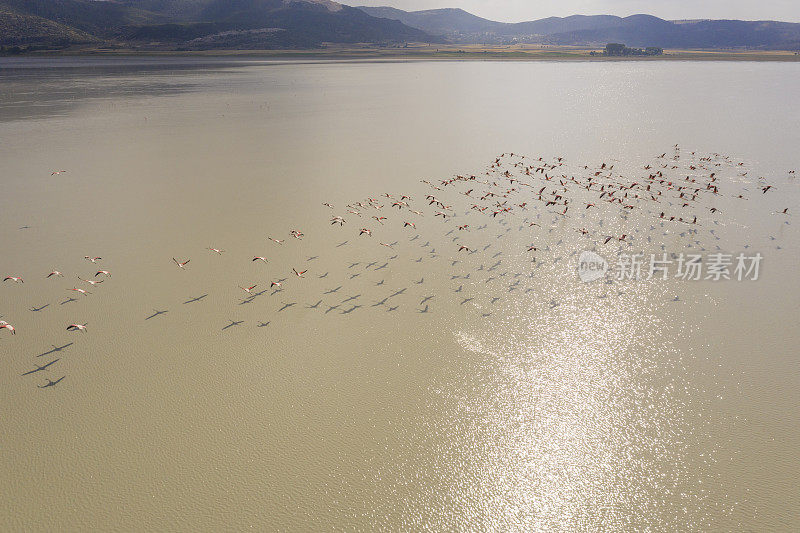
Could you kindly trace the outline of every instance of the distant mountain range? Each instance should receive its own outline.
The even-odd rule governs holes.
[[[460,9],[440,9],[409,12],[387,7],[351,7],[329,0],[0,0],[0,46],[41,48],[80,45],[166,49],[247,49],[314,48],[330,43],[394,44],[408,42],[449,43],[511,43],[524,42],[548,44],[602,46],[611,41],[637,47],[656,46],[667,48],[719,48],[800,49],[800,24],[766,21],[757,22],[725,20],[668,21],[647,15],[636,15],[623,18],[610,15],[557,17],[518,23],[502,23],[481,18]]]
[[[577,15],[563,18],[553,17],[528,22],[512,23],[497,22],[478,17],[460,9],[438,9],[408,12],[389,7],[358,7],[372,16],[396,20],[434,35],[440,35],[455,43],[505,43],[522,42],[546,44],[600,46],[610,42],[618,42],[637,47],[655,46],[667,48],[750,48],[800,50],[800,24],[770,21],[708,20],[667,21],[650,15],[634,15],[625,18],[607,15],[587,16]]]
[[[155,46],[186,49],[227,48],[246,49],[295,48],[315,48],[326,42],[352,43],[429,42],[443,42],[444,38],[435,36],[392,19],[373,17],[361,10],[327,0],[26,0],[0,0],[0,46],[62,46],[97,43],[112,46]]]

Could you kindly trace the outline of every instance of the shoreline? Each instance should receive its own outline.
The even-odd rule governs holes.
[[[706,50],[665,50],[662,56],[644,56],[610,57],[590,54],[599,50],[586,48],[530,46],[525,45],[488,47],[476,45],[454,46],[416,45],[405,48],[359,47],[330,46],[320,49],[282,50],[215,50],[187,51],[151,49],[146,50],[126,48],[115,49],[97,48],[74,48],[62,50],[48,50],[27,52],[19,54],[5,54],[0,57],[22,58],[95,57],[113,58],[134,57],[183,57],[243,59],[302,60],[382,60],[403,61],[436,60],[537,61],[709,61],[800,62],[800,54],[792,51]]]

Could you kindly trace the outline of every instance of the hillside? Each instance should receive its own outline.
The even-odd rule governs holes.
[[[669,21],[648,15],[635,15],[624,18],[610,15],[555,17],[520,23],[502,23],[481,18],[460,9],[439,9],[409,12],[387,7],[359,7],[372,16],[397,20],[435,35],[442,35],[452,42],[463,43],[507,43],[520,42],[567,45],[601,46],[609,42],[622,42],[631,46],[656,46],[681,49],[698,48],[745,48],[791,50],[800,49],[800,24],[770,21],[713,20],[685,21]]]
[[[738,48],[768,50],[800,50],[800,24],[770,21],[708,20],[667,21],[647,14],[621,17],[607,15],[556,17],[517,23],[504,23],[481,18],[460,9],[436,9],[420,11],[405,11],[389,7],[351,7],[328,0],[0,0],[0,47],[65,47],[84,44],[142,49],[172,50],[213,49],[285,49],[318,48],[327,43],[355,43],[384,44],[409,42],[499,44],[525,43],[599,47],[612,41],[638,47],[652,46],[677,49],[710,48]]]
[[[424,31],[390,19],[373,17],[360,10],[328,0],[131,0],[109,1],[77,0],[0,0],[0,45],[66,45],[100,41],[109,45],[168,49],[217,48],[315,48],[326,42],[340,43],[441,42],[441,38],[432,37]]]
[[[358,7],[363,11],[373,16],[393,19],[435,35],[442,35],[456,41],[473,42],[480,42],[487,37],[527,37],[588,29],[597,29],[617,25],[622,19],[618,17],[605,15],[591,16],[576,15],[568,17],[551,17],[535,21],[516,23],[504,23],[488,20],[469,13],[461,9],[437,9],[409,12],[389,7]]]
[[[21,14],[0,6],[0,46],[38,45],[43,46],[54,46],[58,47],[73,44],[93,43],[99,41],[96,37],[76,29],[35,15]]]
[[[98,36],[110,35],[115,29],[125,25],[147,24],[161,21],[166,19],[156,13],[141,10],[121,3],[108,1],[74,0],[0,0],[0,8],[20,14],[34,16]]]
[[[573,15],[566,17],[551,17],[529,22],[524,22],[510,25],[510,32],[505,35],[548,35],[566,32],[586,30],[596,30],[613,27],[619,24],[622,19],[620,17],[608,15],[595,15],[591,16],[581,15]]]
[[[625,18],[617,27],[593,30],[586,30],[555,34],[548,36],[550,42],[557,44],[595,44],[611,42],[623,42],[631,46],[658,46],[666,48],[756,48],[794,50],[800,49],[800,24],[766,21],[709,20],[701,21],[672,22],[645,15],[636,15]]]
[[[436,35],[456,36],[458,34],[477,34],[493,32],[502,33],[505,27],[512,25],[488,20],[471,14],[461,9],[438,9],[408,12],[389,7],[358,7],[363,11],[373,16],[386,18],[400,21],[409,26],[421,29],[429,33]]]

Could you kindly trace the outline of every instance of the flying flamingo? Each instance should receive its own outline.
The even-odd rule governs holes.
[[[93,286],[98,284],[103,283],[104,280],[96,281],[88,280],[84,279],[79,276],[78,275],[78,279],[85,282],[90,284]]]
[[[277,287],[282,288],[282,282],[278,281],[272,281],[270,285],[270,287]]]
[[[362,228],[359,235],[367,234],[368,236],[372,236],[372,231],[366,228]]]
[[[87,329],[87,325],[88,323],[84,324],[70,324],[66,329],[69,331],[81,331],[85,333]]]
[[[8,276],[6,277],[5,277],[3,281],[11,280],[15,282],[16,283],[24,283],[24,280],[20,277]]]
[[[259,260],[265,263],[267,262],[267,261],[266,257],[258,256],[252,259],[253,262]]]
[[[5,321],[0,321],[0,329],[7,329],[12,333],[10,334],[15,334],[15,328],[10,324]]]
[[[278,244],[283,244],[284,240],[277,239],[270,237],[268,237],[268,239]]]
[[[294,273],[297,277],[304,277],[304,274],[309,270],[304,270],[299,272],[295,269],[293,267],[292,269]]]
[[[73,291],[78,292],[84,295],[88,295],[91,294],[91,293],[83,289],[75,288],[71,288],[73,289],[67,289]]]
[[[101,274],[102,274],[108,277],[111,277],[111,275],[109,271],[105,270],[101,270],[96,272],[95,277],[96,277]]]
[[[60,271],[54,270],[49,274],[45,277],[49,278],[55,275],[56,276],[64,277],[63,276],[63,275]]]
[[[252,289],[253,289],[258,285],[254,285],[246,288],[241,286],[238,287],[240,288],[244,291],[249,294],[251,294]]]
[[[190,261],[191,260],[187,260],[183,262],[179,262],[178,260],[173,257],[173,261],[182,269],[185,269],[185,265],[187,265]]]
[[[416,227],[414,223],[412,222],[404,222],[404,227],[408,227],[409,226],[415,229]]]
[[[103,259],[100,257],[96,257],[84,256],[85,259],[88,260],[93,263],[96,263],[97,261]]]
[[[66,170],[59,170],[51,172],[51,176],[58,175],[62,174],[60,173],[65,173],[68,171]]]
[[[206,249],[208,249],[209,250],[220,255],[225,251],[223,250],[210,247]]]

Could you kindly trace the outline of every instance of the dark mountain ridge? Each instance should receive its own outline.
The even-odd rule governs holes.
[[[636,15],[621,17],[607,15],[555,17],[520,23],[502,23],[481,18],[460,9],[439,9],[409,12],[387,7],[359,7],[372,16],[394,19],[432,34],[445,36],[449,41],[463,43],[507,43],[522,42],[565,45],[600,46],[610,42],[622,42],[631,46],[655,46],[669,48],[749,48],[795,50],[800,49],[800,24],[774,21],[704,20],[669,21],[649,15]]]
[[[128,0],[106,1],[80,0],[0,0],[0,45],[40,44],[63,45],[97,42],[119,45],[164,45],[185,48],[201,47],[228,48],[315,48],[326,42],[348,43],[441,42],[443,38],[430,36],[425,31],[407,26],[396,20],[372,17],[363,11],[328,0]]]
[[[622,17],[607,15],[552,17],[527,22],[509,23],[488,20],[459,9],[438,9],[410,12],[388,7],[351,7],[327,0],[0,0],[0,46],[63,47],[75,44],[89,44],[118,47],[169,49],[198,49],[221,48],[243,49],[316,48],[328,43],[353,43],[386,44],[410,42],[445,43],[529,43],[600,47],[612,41],[634,47],[691,48],[738,48],[774,50],[800,50],[800,24],[774,21],[704,20],[669,21],[648,15]]]
[[[534,21],[515,23],[506,23],[487,20],[457,8],[436,9],[410,12],[388,7],[358,7],[370,15],[398,20],[407,25],[418,28],[435,35],[444,35],[456,39],[460,36],[477,35],[515,36],[530,35],[541,35],[614,26],[623,20],[619,17],[606,15],[589,16],[577,15],[562,18],[558,17],[551,17]]]

